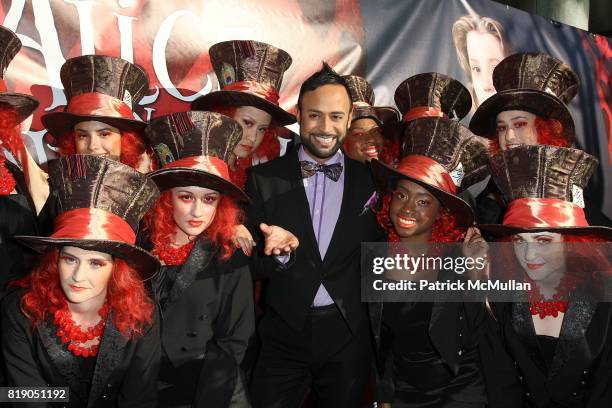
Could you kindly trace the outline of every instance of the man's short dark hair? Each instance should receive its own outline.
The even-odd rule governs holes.
[[[351,102],[351,96],[350,89],[345,79],[335,71],[324,61],[321,70],[310,76],[301,86],[298,98],[298,109],[300,109],[302,100],[304,93],[315,90],[324,85],[340,85],[344,87],[347,93],[347,96]],[[352,103],[350,103],[349,112],[352,108]]]

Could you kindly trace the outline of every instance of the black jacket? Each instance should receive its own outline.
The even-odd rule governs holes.
[[[217,251],[207,240],[201,239],[196,242],[185,264],[176,266],[164,266],[154,283],[162,311],[162,334],[163,360],[160,378],[160,400],[183,401],[195,407],[228,407],[230,399],[239,406],[247,406],[247,399],[244,390],[243,376],[239,366],[244,356],[249,339],[254,331],[254,309],[252,291],[252,280],[247,260],[239,250],[227,262],[219,261]]]
[[[364,310],[360,300],[360,255],[361,243],[380,240],[385,236],[371,211],[363,207],[375,191],[369,170],[366,166],[345,156],[344,161],[344,187],[340,213],[325,258],[321,259],[312,224],[308,202],[302,180],[297,147],[282,157],[251,168],[245,189],[252,201],[248,211],[248,223],[255,235],[259,233],[259,224],[277,225],[293,233],[301,242],[295,253],[295,261],[281,272],[271,256],[258,264],[256,273],[270,278],[266,294],[266,302],[296,331],[303,327],[308,311],[319,287],[322,282],[354,333],[361,322]],[[260,243],[254,248],[262,251],[264,244]]]
[[[24,291],[16,291],[6,296],[2,303],[2,322],[1,347],[7,374],[8,385],[14,387],[69,387],[69,403],[59,403],[55,406],[98,408],[107,407],[140,407],[145,408],[157,406],[156,385],[160,361],[159,320],[155,310],[153,324],[143,336],[128,341],[117,329],[109,316],[103,335],[89,392],[81,376],[77,357],[67,350],[55,334],[55,327],[49,319],[33,329],[31,323],[20,310],[19,303]],[[25,407],[29,404],[19,403],[15,407]]]

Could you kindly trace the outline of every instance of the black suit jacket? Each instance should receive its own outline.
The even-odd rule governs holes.
[[[33,329],[31,323],[20,310],[19,303],[24,291],[16,291],[6,296],[2,304],[2,320],[1,349],[5,361],[8,385],[14,387],[69,387],[69,402],[64,406],[93,408],[112,407],[138,407],[147,408],[157,406],[156,383],[160,360],[159,321],[156,310],[153,324],[144,335],[128,341],[117,329],[109,316],[97,358],[90,391],[86,390],[86,384],[82,380],[77,358],[63,346],[55,334],[55,327],[49,319]],[[14,406],[23,407],[29,405],[21,403]],[[42,404],[30,404],[37,407]]]
[[[266,294],[266,302],[296,331],[303,327],[308,311],[322,282],[354,333],[365,314],[360,298],[360,248],[362,242],[377,241],[385,237],[374,216],[369,209],[364,210],[364,206],[375,190],[369,170],[366,166],[345,156],[344,161],[344,187],[340,213],[325,258],[321,259],[312,224],[308,202],[303,184],[297,148],[280,158],[251,168],[245,189],[252,201],[248,211],[248,223],[255,235],[259,232],[259,224],[277,225],[295,234],[300,242],[293,262],[285,268],[279,268],[271,257],[262,258],[263,254],[256,254],[256,264],[254,268],[259,274],[270,278]],[[255,247],[261,251],[264,246],[262,242]]]

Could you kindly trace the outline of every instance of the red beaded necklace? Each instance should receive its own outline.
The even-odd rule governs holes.
[[[12,174],[6,167],[5,163],[6,159],[2,153],[0,153],[0,195],[8,195],[12,193],[15,187],[16,182]]]
[[[166,265],[180,265],[184,264],[193,247],[195,243],[195,240],[176,248],[169,245],[166,245],[155,250],[155,253],[162,262]]]
[[[528,280],[532,288],[529,292],[529,296],[530,302],[529,306],[532,315],[539,315],[539,319],[543,319],[547,316],[557,317],[559,312],[566,313],[569,304],[568,299],[569,294],[575,290],[579,280],[576,275],[577,274],[566,273],[561,279],[557,287],[556,293],[553,296],[552,300],[544,300],[544,297],[541,293],[538,286],[535,282]]]
[[[105,303],[98,312],[101,319],[95,326],[90,327],[85,331],[72,320],[72,316],[66,305],[54,312],[54,317],[53,322],[56,327],[56,334],[60,339],[63,344],[68,343],[67,349],[72,352],[75,356],[85,357],[84,358],[97,356],[99,348],[99,344],[92,345],[86,347],[81,345],[95,339],[100,339],[103,333],[109,313],[109,306]]]

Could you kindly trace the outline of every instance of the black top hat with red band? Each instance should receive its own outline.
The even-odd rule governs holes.
[[[35,111],[39,104],[38,100],[29,95],[18,93],[7,92],[7,88],[4,79],[4,75],[10,63],[22,47],[22,43],[14,32],[4,27],[0,26],[0,104],[8,105],[14,108],[17,112],[21,122],[28,117]]]
[[[279,105],[279,92],[284,74],[291,64],[292,60],[289,54],[283,50],[262,42],[236,40],[238,41],[227,41],[215,44],[209,48],[210,59],[221,87],[220,91],[212,92],[193,101],[191,106],[192,110],[205,110],[210,111],[219,106],[253,106],[269,113],[278,125],[285,126],[296,122],[295,116],[282,109]]]
[[[87,55],[68,59],[61,67],[60,75],[68,103],[64,112],[54,112],[44,115],[41,119],[43,124],[55,140],[50,140],[51,144],[58,145],[58,138],[74,127],[78,123],[85,121],[100,121],[122,130],[143,132],[147,124],[133,118],[133,106],[149,91],[149,79],[143,68],[120,58],[100,55]]]
[[[496,137],[496,117],[501,112],[515,110],[527,111],[546,119],[556,119],[562,124],[564,137],[571,146],[575,133],[573,119],[566,105],[571,101],[578,91],[579,85],[579,79],[575,72],[565,63],[547,54],[535,53],[521,53],[509,56],[500,62],[495,68],[493,74],[493,83],[497,93],[484,101],[474,113],[469,126],[474,133],[486,137]]]
[[[434,72],[428,72],[412,76],[403,81],[396,89],[394,98],[397,106],[402,115],[402,121],[397,124],[392,124],[384,129],[386,134],[399,136],[405,124],[415,119],[423,117],[441,117],[461,120],[471,109],[472,101],[469,91],[458,81],[446,75]]]
[[[49,247],[72,246],[107,253],[125,260],[130,266],[134,267],[145,281],[155,275],[160,267],[156,258],[136,245],[136,234],[140,220],[159,196],[159,189],[146,176],[126,165],[103,157],[88,155],[68,155],[49,163],[49,177],[58,198],[60,212],[54,221],[54,231],[49,237],[21,236],[15,237],[21,242],[39,252],[45,252]]]
[[[353,106],[353,110],[352,121],[360,119],[367,118],[374,120],[380,126],[384,123],[397,122],[399,119],[399,113],[395,108],[387,106],[374,106],[375,102],[375,96],[372,88],[365,78],[355,75],[347,75],[343,77],[346,81],[349,88]]]
[[[374,179],[378,190],[384,193],[392,190],[398,181],[403,179],[412,181],[422,186],[432,193],[439,201],[455,215],[458,227],[470,227],[474,221],[474,215],[470,205],[455,195],[460,191],[481,180],[487,175],[486,168],[488,157],[488,140],[472,134],[469,129],[456,121],[434,117],[426,117],[413,120],[406,124],[402,137],[400,161],[395,169],[376,160],[371,162]]]
[[[228,160],[234,149],[242,137],[242,128],[239,123],[228,117],[217,113],[202,111],[189,111],[176,113],[160,117],[152,121],[147,130],[147,136],[157,155],[162,168],[147,175],[157,184],[162,191],[170,188],[182,186],[198,186],[213,189],[225,194],[239,201],[248,202],[249,198],[240,188],[231,182],[229,173]]]
[[[498,153],[491,158],[489,166],[493,179],[509,201],[503,224],[485,224],[478,227],[496,236],[500,236],[519,233],[545,231],[581,235],[596,235],[612,240],[612,228],[600,226],[588,226],[584,212],[583,190],[597,165],[597,160],[592,156],[578,149],[539,145],[522,145]]]

